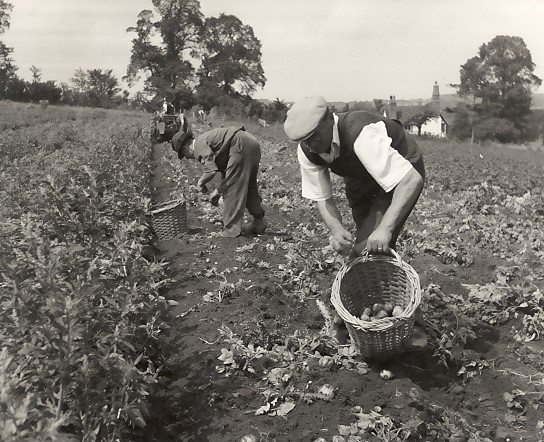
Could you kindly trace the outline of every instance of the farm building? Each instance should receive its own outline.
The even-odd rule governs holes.
[[[448,136],[448,129],[451,125],[453,118],[451,114],[442,110],[440,104],[440,100],[439,85],[435,82],[432,96],[429,102],[425,104],[407,105],[397,106],[395,96],[390,96],[389,102],[384,108],[383,115],[387,117],[396,119],[400,121],[407,132],[416,135],[426,135],[444,138]],[[429,114],[434,116],[427,117]]]

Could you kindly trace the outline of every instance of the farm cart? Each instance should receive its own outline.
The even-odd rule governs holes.
[[[161,143],[161,142],[170,141],[175,133],[180,130],[181,124],[181,120],[178,114],[166,114],[162,115],[155,113],[150,122],[150,138],[152,142],[156,142]]]

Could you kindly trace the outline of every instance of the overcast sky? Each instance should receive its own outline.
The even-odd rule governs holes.
[[[322,95],[330,101],[370,100],[395,95],[397,99],[430,98],[433,84],[437,80],[442,94],[455,93],[448,85],[459,81],[459,67],[478,53],[478,48],[498,35],[520,36],[524,40],[536,65],[535,73],[544,80],[544,0],[200,0],[201,10],[206,17],[224,13],[236,15],[244,24],[252,26],[256,37],[262,42],[262,62],[267,82],[265,87],[255,93],[254,97],[292,101],[310,95]],[[153,9],[151,0],[8,0],[14,7],[11,16],[11,27],[0,39],[14,49],[13,56],[20,78],[31,79],[30,66],[34,65],[42,70],[42,80],[68,81],[77,69],[111,69],[118,79],[125,75],[130,56],[132,34],[126,33],[126,28],[135,25],[138,13],[144,9]],[[544,92],[543,86],[536,92]]]

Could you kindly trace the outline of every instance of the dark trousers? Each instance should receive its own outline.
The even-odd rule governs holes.
[[[358,248],[357,252],[361,252],[360,248],[364,249],[369,235],[376,229],[380,223],[392,200],[394,190],[387,193],[375,182],[351,177],[344,177],[346,194],[348,201],[357,230],[356,244],[364,243]],[[419,197],[419,194],[406,214],[398,224],[393,232],[389,247],[396,250],[396,243],[399,235],[408,217],[415,206]],[[424,169],[420,168],[423,173],[424,179]]]
[[[257,179],[261,155],[260,144],[252,135],[244,131],[238,131],[232,140],[228,162],[221,190],[223,195],[224,206],[223,221],[225,229],[236,235],[241,233],[244,213],[246,208],[254,218],[264,218],[264,210],[262,206],[262,199],[258,190]]]

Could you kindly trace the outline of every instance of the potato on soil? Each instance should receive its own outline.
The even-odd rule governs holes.
[[[370,316],[365,314],[362,314],[360,317],[361,320],[364,321],[368,321],[370,320]]]
[[[402,315],[404,308],[400,306],[396,305],[398,306],[395,306],[392,312],[392,316],[395,317]]]
[[[372,311],[370,307],[367,307],[363,309],[362,315],[365,315],[370,317],[370,316],[372,313]]]

